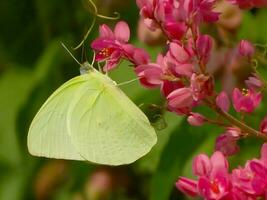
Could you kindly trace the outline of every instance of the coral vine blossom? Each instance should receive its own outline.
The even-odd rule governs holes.
[[[254,111],[256,107],[260,104],[262,97],[261,93],[250,89],[246,90],[245,88],[242,92],[237,88],[236,87],[233,91],[232,98],[234,107],[237,112],[243,112],[250,113]]]
[[[117,66],[121,60],[121,58],[125,58],[129,60],[135,64],[144,64],[148,63],[149,59],[148,54],[143,50],[135,47],[132,45],[126,43],[129,41],[130,35],[130,30],[128,24],[123,21],[119,21],[115,27],[114,32],[106,25],[100,26],[99,31],[99,38],[92,42],[91,46],[96,52],[96,61],[103,62],[101,61],[106,61],[106,65],[104,67],[104,71],[109,71],[117,67]]]
[[[262,146],[260,159],[254,159],[247,162],[244,168],[240,167],[232,170],[232,173],[230,173],[228,167],[228,163],[226,159],[223,154],[219,151],[215,152],[209,159],[205,154],[201,154],[196,157],[193,162],[193,173],[199,178],[196,180],[194,180],[183,177],[180,177],[176,184],[177,188],[187,195],[193,197],[199,196],[207,200],[241,200],[246,199],[251,200],[255,200],[259,198],[264,198],[267,193],[267,166],[266,168],[267,160],[267,143]]]

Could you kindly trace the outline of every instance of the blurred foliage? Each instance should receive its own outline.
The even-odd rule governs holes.
[[[86,1],[62,0],[23,0],[0,0],[0,24],[1,28],[0,35],[0,146],[0,200],[28,200],[33,199],[42,200],[46,199],[65,200],[106,200],[141,200],[149,199],[153,200],[186,199],[174,187],[174,183],[179,175],[191,175],[191,165],[192,157],[200,152],[212,153],[215,137],[222,131],[212,126],[206,126],[200,129],[189,126],[182,118],[170,113],[164,114],[162,120],[167,123],[167,128],[158,131],[158,143],[149,154],[132,165],[114,168],[94,165],[89,163],[69,161],[59,161],[33,157],[28,154],[26,143],[27,133],[30,122],[37,111],[50,94],[60,85],[71,78],[79,74],[78,66],[60,45],[61,40],[71,48],[80,41],[92,21],[92,17],[88,11],[88,5]],[[134,0],[97,0],[96,3],[102,13],[109,16],[115,11],[121,12],[121,18],[129,23],[132,29],[132,42],[141,47],[143,46],[136,37],[136,31],[138,11]],[[267,24],[265,23],[267,16],[266,10],[252,12],[246,12],[238,37],[251,39],[260,43],[266,43]],[[144,89],[136,82],[131,84],[122,86],[123,91],[138,105],[163,104],[159,90],[149,91]],[[247,140],[241,144],[244,153],[239,154],[237,158],[231,158],[236,165],[244,163],[245,159],[255,156],[259,149],[259,141]],[[118,70],[111,73],[111,77],[118,82],[123,82],[134,78],[134,74],[124,61]],[[85,45],[86,59],[91,60],[92,54],[89,45],[91,40],[96,37],[98,29],[96,25]],[[162,49],[145,47],[154,58]],[[82,57],[82,52],[78,51],[74,53],[78,58]],[[98,20],[98,23],[115,23],[111,21]],[[264,108],[259,112],[259,116],[264,116]]]

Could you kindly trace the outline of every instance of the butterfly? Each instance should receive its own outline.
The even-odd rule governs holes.
[[[141,157],[147,154],[157,142],[157,137],[154,129],[146,116],[123,92],[111,78],[93,68],[87,61],[81,68],[83,73],[65,83],[54,92],[47,100],[40,109],[34,118],[30,126],[27,139],[28,149],[31,154],[37,156],[51,158],[73,160],[88,161],[99,164],[112,165],[120,165],[132,163]]]

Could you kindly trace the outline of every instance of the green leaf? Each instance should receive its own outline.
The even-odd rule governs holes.
[[[21,108],[26,101],[29,95],[32,88],[32,74],[29,70],[17,68],[8,71],[1,77],[0,82],[0,88],[1,92],[0,97],[0,119],[2,123],[0,125],[0,133],[1,131],[0,140],[0,158],[1,162],[10,164],[11,165],[17,165],[21,162],[22,156],[20,153],[20,149],[19,142],[17,139],[16,126],[16,118],[20,108]]]

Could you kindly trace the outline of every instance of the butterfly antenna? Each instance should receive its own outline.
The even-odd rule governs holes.
[[[82,46],[81,59],[81,60],[84,64],[84,59],[86,59],[85,52],[84,43]]]
[[[116,86],[121,86],[125,85],[130,84],[138,80],[140,80],[140,78],[135,78],[135,79],[121,83],[120,83]]]
[[[61,44],[63,47],[70,55],[76,62],[77,63],[81,66],[83,65],[75,58],[75,57],[71,52],[62,41]]]

